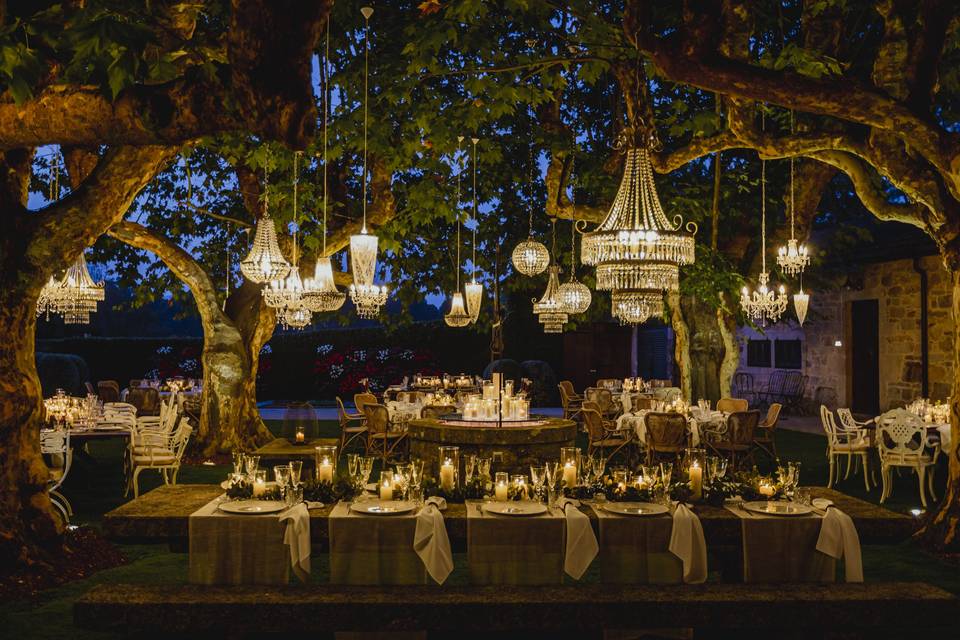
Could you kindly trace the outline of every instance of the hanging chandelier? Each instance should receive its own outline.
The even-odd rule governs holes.
[[[533,311],[538,317],[538,321],[543,325],[544,333],[562,333],[564,324],[568,321],[568,312],[559,296],[559,278],[560,268],[558,264],[553,264],[548,267],[548,280],[546,289],[540,300],[533,299]],[[552,232],[553,244],[553,255],[556,255],[556,242],[555,221],[554,219]]]
[[[467,311],[470,315],[471,323],[477,323],[483,298],[483,286],[476,279],[477,267],[476,249],[477,245],[477,231],[479,224],[477,209],[477,173],[476,146],[479,140],[478,138],[472,138],[473,150],[473,218],[474,222],[472,244],[472,274],[471,281],[464,285]],[[459,202],[459,177],[458,179],[458,204]]]
[[[769,274],[766,269],[766,213],[766,193],[765,189],[766,179],[765,160],[761,160],[761,209],[762,215],[761,234],[762,246],[761,250],[762,262],[762,269],[758,277],[758,288],[751,293],[747,286],[742,287],[741,306],[748,317],[754,321],[764,326],[769,322],[777,322],[787,307],[788,300],[783,284],[776,290],[768,287]]]
[[[261,284],[283,279],[290,272],[290,265],[283,256],[278,243],[275,225],[269,214],[269,154],[264,167],[264,209],[263,216],[258,218],[253,243],[248,254],[240,263],[241,271],[246,279],[257,284]]]
[[[778,249],[777,262],[785,274],[792,277],[802,274],[804,270],[810,261],[807,248],[804,244],[798,243],[795,234],[794,182],[794,174],[795,160],[792,156],[789,160],[790,176],[790,196],[789,200],[790,214],[790,237],[786,246],[782,246]],[[790,117],[790,132],[793,133],[793,114],[791,110]]]
[[[278,312],[278,320],[283,328],[292,329],[303,329],[311,323],[312,319],[312,314],[309,309],[302,306],[286,308]]]
[[[643,137],[643,144],[627,148],[623,178],[613,204],[604,221],[594,230],[583,234],[580,259],[585,265],[596,265],[597,289],[612,291],[614,296],[613,315],[623,323],[637,323],[662,314],[662,293],[679,290],[679,266],[694,263],[696,223],[684,222],[679,214],[670,221],[662,209],[655,186],[650,152],[657,144],[654,130],[650,128]],[[624,148],[635,135],[634,130],[626,129],[617,142],[616,148]]]
[[[529,156],[528,199],[528,238],[517,245],[512,252],[511,258],[515,269],[520,273],[527,276],[535,276],[544,272],[548,267],[550,260],[550,255],[546,247],[541,243],[533,239],[533,228],[532,224],[533,210],[533,176],[534,158],[533,147],[531,143]]]
[[[367,155],[369,83],[369,19],[373,12],[372,7],[362,7],[361,12],[365,20],[364,42],[365,54],[363,169],[362,185],[363,189],[363,222],[360,234],[353,234],[350,239],[350,257],[353,282],[348,291],[360,318],[372,318],[378,315],[387,298],[387,287],[373,284],[377,265],[378,237],[368,233],[366,225],[367,191]]]
[[[96,283],[90,275],[83,252],[69,268],[56,290],[52,292],[51,305],[53,312],[63,316],[65,324],[86,324],[90,322],[90,314],[97,310],[98,303],[105,300],[105,292],[103,283]]]
[[[267,306],[278,310],[278,319],[283,327],[292,327],[301,328],[310,322],[312,315],[303,302],[304,286],[299,272],[298,235],[299,230],[298,221],[298,197],[299,163],[300,152],[296,151],[294,155],[293,168],[293,258],[289,273],[285,279],[274,280],[262,291],[264,302]],[[306,322],[300,323],[304,313],[298,313],[296,322],[288,322],[294,311],[304,311],[307,318]]]
[[[807,314],[810,296],[802,290],[802,283],[799,292],[793,295],[794,307],[799,324],[802,327]]]
[[[451,304],[450,311],[444,315],[444,321],[449,326],[458,328],[467,326],[471,321],[471,315],[465,310],[463,296],[460,291],[460,241],[461,237],[460,206],[460,178],[461,174],[458,170],[457,177],[457,195],[455,207],[456,215],[456,287],[451,297]],[[462,135],[458,139],[458,150],[457,155],[459,161],[460,144],[463,139]]]
[[[559,286],[558,295],[560,300],[568,314],[573,315],[582,314],[589,308],[592,301],[592,294],[589,288],[577,280],[576,275],[576,227],[574,202],[575,194],[571,195],[571,206],[574,212],[574,219],[571,223],[571,271],[569,281]],[[571,163],[571,176],[572,174],[572,161]]]
[[[50,313],[55,313],[54,306],[59,284],[55,277],[51,275],[48,281],[43,287],[37,301],[36,314],[38,316],[45,315],[46,319],[49,320]]]
[[[334,277],[331,258],[327,253],[327,203],[328,199],[327,184],[327,167],[329,96],[329,69],[329,20],[325,38],[324,70],[323,77],[324,111],[322,145],[323,173],[323,234],[321,255],[317,258],[313,277],[305,278],[302,299],[303,306],[312,312],[319,313],[339,310],[345,302],[346,294],[337,289]]]

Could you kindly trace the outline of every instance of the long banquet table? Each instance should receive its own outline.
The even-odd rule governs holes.
[[[120,541],[140,541],[169,542],[174,548],[186,549],[189,515],[223,492],[218,485],[169,485],[159,487],[105,514],[102,521],[103,530],[108,537]],[[896,544],[910,537],[917,529],[917,521],[913,518],[824,487],[811,487],[813,497],[828,498],[852,518],[862,544]],[[741,543],[741,520],[727,509],[698,504],[694,509],[701,521],[708,549],[724,547],[738,547]],[[463,504],[449,504],[444,517],[451,545],[454,551],[465,551],[467,538],[467,510]],[[325,505],[321,508],[311,510],[311,537],[314,549],[328,550],[328,519],[334,505]],[[581,510],[590,517],[595,531],[600,531],[596,515],[591,508],[584,506]]]

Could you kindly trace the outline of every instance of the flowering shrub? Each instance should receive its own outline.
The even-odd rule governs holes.
[[[200,357],[201,351],[198,347],[190,345],[181,347],[175,349],[168,345],[157,347],[153,359],[154,367],[144,374],[147,378],[163,379],[178,376],[193,378],[198,378],[202,376],[202,367]]]
[[[337,394],[354,394],[362,388],[364,378],[369,379],[370,389],[381,390],[392,384],[400,383],[404,376],[412,376],[416,373],[435,374],[441,373],[435,356],[431,351],[393,348],[383,349],[369,349],[347,348],[337,351],[330,345],[322,345],[317,348],[317,357],[314,363],[314,372],[317,377],[317,385],[322,397]]]

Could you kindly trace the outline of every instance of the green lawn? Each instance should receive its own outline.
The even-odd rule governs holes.
[[[34,600],[0,603],[0,628],[4,628],[6,637],[57,638],[102,638],[104,634],[91,633],[73,627],[71,606],[75,599],[97,583],[135,583],[176,584],[186,582],[187,554],[170,552],[165,545],[120,545],[130,562],[126,565],[98,573],[91,578],[46,591]],[[90,446],[91,459],[77,458],[64,491],[72,502],[76,513],[75,522],[97,526],[103,513],[123,503],[120,458],[121,451],[118,443],[102,442]],[[926,581],[960,595],[960,572],[928,555],[911,542],[896,546],[869,546],[862,549],[866,576],[870,581]],[[783,430],[776,436],[781,460],[799,460],[802,464],[802,484],[824,485],[826,481],[827,467],[822,436]],[[906,512],[919,506],[915,479],[906,473],[895,480],[894,492],[886,507]],[[183,468],[179,479],[183,483],[218,483],[228,471],[226,467],[192,465]],[[866,494],[861,476],[840,483],[839,489],[852,495],[875,502],[879,500],[879,488]],[[327,573],[325,557],[314,558],[314,579],[322,582]],[[156,474],[143,474],[141,478],[143,492],[159,485],[160,481]],[[325,422],[320,425],[320,435],[326,437],[337,436],[337,423]],[[466,580],[461,568],[450,578],[454,584]],[[270,427],[276,434],[281,431],[281,423],[271,423]],[[466,559],[459,556],[455,560],[462,568]],[[939,481],[941,494],[944,473]]]

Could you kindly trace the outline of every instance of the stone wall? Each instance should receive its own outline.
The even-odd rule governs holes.
[[[839,291],[812,291],[808,318],[802,330],[803,348],[803,373],[808,376],[806,395],[812,402],[835,397],[838,406],[849,406],[851,382],[850,348],[852,331],[850,309],[852,301],[877,299],[879,307],[879,403],[881,411],[904,405],[921,396],[921,375],[920,278],[911,259],[865,265],[861,287]],[[953,322],[951,312],[951,281],[937,256],[920,258],[920,265],[928,274],[928,362],[929,398],[948,399],[953,383]],[[796,337],[797,329],[795,325],[781,323],[766,330],[766,338]],[[759,384],[765,377],[764,373],[746,367],[746,351],[743,347],[741,370],[753,373]],[[741,341],[754,336],[750,329],[741,329]]]

